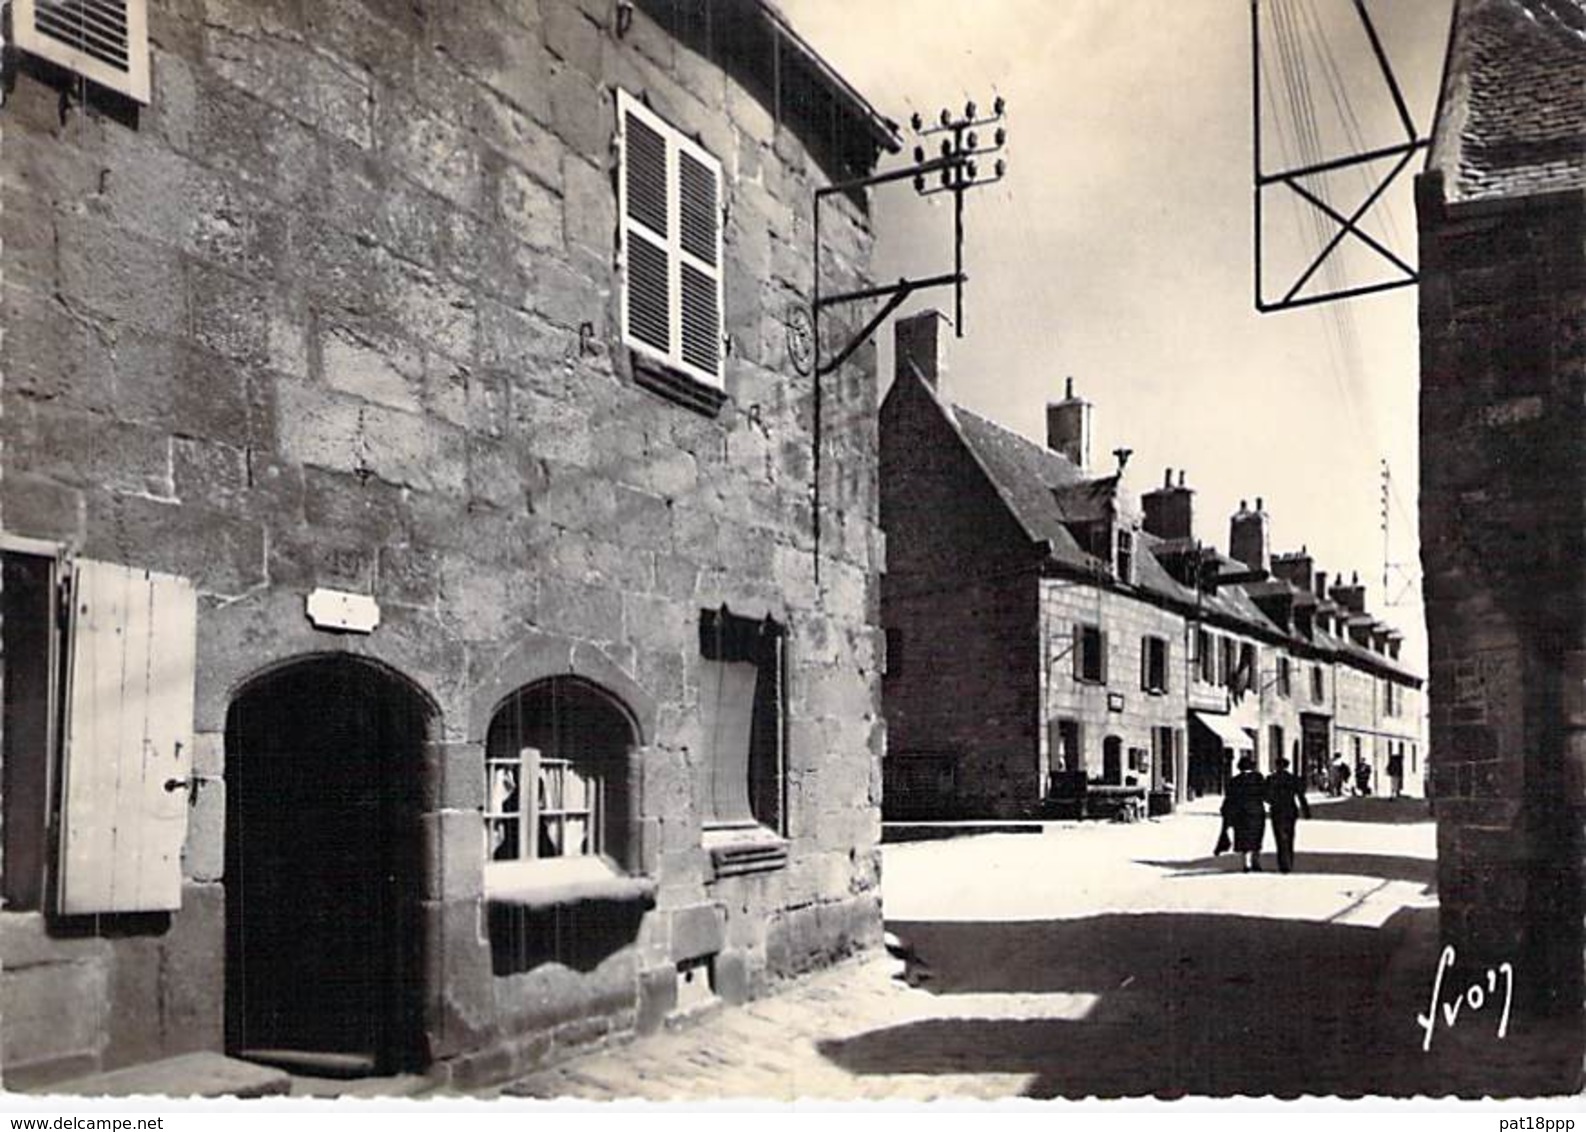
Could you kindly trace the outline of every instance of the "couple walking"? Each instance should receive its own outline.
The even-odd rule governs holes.
[[[1274,774],[1266,778],[1257,771],[1254,756],[1246,755],[1239,760],[1239,773],[1230,782],[1221,809],[1223,830],[1218,843],[1219,849],[1224,848],[1231,829],[1234,849],[1244,856],[1244,872],[1261,871],[1260,857],[1269,810],[1277,847],[1278,866],[1281,873],[1289,873],[1293,868],[1295,825],[1302,814],[1307,820],[1311,816],[1301,779],[1289,771],[1288,759],[1278,757]]]

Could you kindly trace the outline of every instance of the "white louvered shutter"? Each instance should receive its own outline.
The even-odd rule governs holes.
[[[622,172],[619,178],[623,338],[630,347],[709,386],[722,389],[722,278],[721,169],[714,157],[666,123],[626,91],[619,91],[618,106]]]
[[[63,914],[175,910],[181,905],[180,853],[185,839],[192,759],[197,598],[188,580],[119,565],[78,559],[73,568],[67,727],[61,797],[60,861],[56,903]]]
[[[17,47],[145,104],[150,101],[150,79],[146,0],[14,0],[14,34]]]

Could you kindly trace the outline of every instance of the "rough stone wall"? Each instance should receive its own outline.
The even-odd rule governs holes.
[[[153,102],[141,112],[91,97],[43,67],[25,67],[4,107],[4,505],[7,528],[98,558],[187,575],[199,589],[198,770],[223,777],[226,705],[249,676],[297,656],[343,650],[383,662],[414,681],[438,708],[429,748],[423,924],[430,964],[424,1022],[430,1055],[461,1080],[505,1073],[616,1031],[658,1023],[673,1002],[677,956],[716,953],[723,997],[748,998],[786,975],[877,940],[880,752],[874,353],[866,348],[827,385],[820,586],[812,543],[810,384],[784,363],[782,312],[810,289],[810,193],[830,176],[785,117],[720,64],[678,44],[641,11],[620,39],[599,0],[413,6],[368,0],[153,0]],[[494,976],[482,927],[482,740],[495,704],[526,680],[575,670],[623,690],[643,728],[641,857],[660,890],[635,939],[589,973],[557,966]],[[204,790],[190,820],[184,906],[165,926],[136,924],[66,940],[37,914],[0,913],[7,1085],[219,1044],[222,1018],[224,789]],[[727,404],[711,419],[637,387],[618,339],[613,138],[615,86],[631,90],[721,158],[731,212],[726,237]],[[723,606],[789,626],[786,868],[714,882],[696,807],[700,609]],[[373,594],[383,622],[368,638],[319,634],[303,618],[303,596],[318,585]],[[824,219],[836,287],[863,281],[871,245],[867,216],[845,199]]]
[[[1260,649],[1261,665],[1259,676],[1259,709],[1262,722],[1261,751],[1263,773],[1269,773],[1274,767],[1274,759],[1280,755],[1289,760],[1291,772],[1303,773],[1303,765],[1300,752],[1301,730],[1300,726],[1301,694],[1304,690],[1300,680],[1302,668],[1298,658],[1280,646],[1265,643]],[[1279,694],[1278,673],[1280,659],[1288,657],[1290,674],[1290,693],[1286,696]],[[1274,724],[1283,730],[1283,748],[1280,752],[1272,750],[1270,742],[1271,728]]]
[[[1129,748],[1153,751],[1152,730],[1165,727],[1180,731],[1186,727],[1187,696],[1183,616],[1086,582],[1048,578],[1040,583],[1041,607],[1043,711],[1041,733],[1041,766],[1048,771],[1056,768],[1050,724],[1058,718],[1075,719],[1082,725],[1084,768],[1093,779],[1103,774],[1103,741],[1116,735],[1122,742],[1126,778]],[[1086,683],[1074,677],[1073,628],[1076,623],[1100,626],[1107,634],[1107,683]],[[1141,667],[1142,639],[1148,635],[1165,639],[1169,646],[1167,689],[1162,695],[1143,690]],[[1163,766],[1166,776],[1181,785],[1185,778],[1172,766]],[[1122,708],[1115,710],[1109,706],[1109,695],[1122,697]],[[1150,786],[1155,781],[1151,775],[1136,775],[1140,785]]]
[[[1579,1010],[1582,984],[1581,843],[1586,815],[1586,611],[1581,572],[1586,524],[1586,450],[1581,443],[1586,385],[1586,195],[1579,190],[1490,202],[1446,203],[1442,174],[1428,173],[1418,183],[1421,261],[1420,314],[1421,339],[1422,541],[1430,644],[1431,770],[1439,839],[1439,885],[1444,937],[1458,948],[1461,967],[1514,961],[1522,993],[1562,1009]]]
[[[882,521],[888,537],[888,566],[882,585],[882,619],[901,655],[889,660],[885,685],[889,758],[906,758],[915,753],[952,754],[956,759],[957,811],[964,816],[1020,816],[1033,810],[1040,799],[1036,552],[922,384],[911,377],[899,377],[881,410]]]
[[[1339,664],[1335,666],[1334,727],[1335,740],[1352,768],[1355,760],[1355,740],[1359,738],[1361,755],[1374,765],[1379,679],[1368,673]]]

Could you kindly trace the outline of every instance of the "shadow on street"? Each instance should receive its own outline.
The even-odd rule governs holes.
[[[821,1055],[854,1074],[1023,1073],[1031,1077],[1024,1094],[1034,1097],[1232,1095],[1533,1095],[1571,1091],[1582,1044],[1550,1038],[1541,1060],[1517,1043],[1496,1043],[1490,1032],[1493,1016],[1466,1020],[1458,1047],[1445,1037],[1434,1056],[1422,1052],[1423,1031],[1416,1022],[1435,963],[1436,911],[1400,910],[1382,929],[1238,915],[1156,913],[1022,922],[898,922],[888,926],[911,944],[928,990],[944,999],[966,994],[1081,992],[1099,996],[1084,1018],[930,1018],[818,1043]],[[1383,978],[1396,943],[1409,935],[1425,940],[1425,963],[1408,966],[1383,998]],[[1470,1049],[1485,1060],[1473,1076]]]
[[[1355,797],[1335,799],[1311,797],[1314,820],[1365,823],[1389,825],[1428,823],[1434,821],[1428,800],[1403,797],[1397,799],[1378,797]]]
[[[1383,934],[1372,929],[1237,916],[1146,914],[1013,923],[900,923],[892,926],[912,947],[932,976],[924,987],[940,995],[997,992],[1090,992],[1100,999],[1085,1020],[930,1020],[882,1029],[820,1046],[824,1054],[854,1073],[1027,1073],[1035,1076],[1026,1093],[1033,1097],[1154,1095],[1362,1094],[1372,1085],[1342,1072],[1317,1073],[1322,1066],[1358,1064],[1359,1059],[1340,1055],[1358,1045],[1358,1026],[1352,1010],[1368,989],[1361,984],[1385,961]]]
[[[1298,849],[1295,860],[1295,874],[1330,874],[1368,877],[1419,884],[1429,893],[1436,890],[1436,862],[1418,857],[1331,852],[1308,852]],[[1240,855],[1232,852],[1187,860],[1144,860],[1140,863],[1164,869],[1169,878],[1189,877],[1241,872]],[[1263,856],[1263,869],[1275,872],[1274,855],[1269,845]]]

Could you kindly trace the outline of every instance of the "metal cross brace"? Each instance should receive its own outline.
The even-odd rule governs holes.
[[[1364,0],[1353,2],[1406,135],[1405,142],[1272,173],[1262,171],[1261,59],[1260,50],[1260,0],[1251,0],[1253,98],[1252,103],[1254,167],[1254,254],[1255,306],[1259,312],[1268,313],[1370,294],[1418,283],[1418,271],[1360,227],[1361,221],[1409,163],[1414,154],[1429,145],[1429,139],[1419,135]],[[1278,301],[1266,301],[1263,286],[1263,192],[1272,185],[1284,185],[1340,227]],[[1299,293],[1344,240],[1351,234],[1399,273],[1395,278],[1301,297]],[[1363,201],[1347,217],[1300,183],[1306,177],[1361,165],[1391,157],[1399,158]]]

